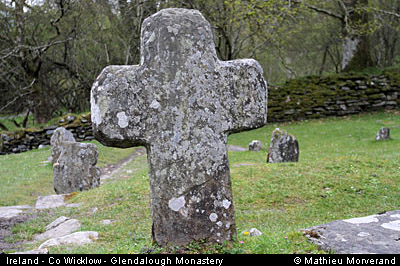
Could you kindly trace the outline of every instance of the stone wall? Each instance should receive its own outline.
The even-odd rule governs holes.
[[[321,118],[331,116],[341,116],[385,109],[394,109],[400,107],[400,74],[398,70],[392,72],[386,71],[383,75],[375,76],[362,76],[347,74],[325,77],[312,76],[289,81],[284,85],[280,87],[269,87],[268,96],[268,122],[278,122],[316,118]]]
[[[343,74],[325,77],[312,76],[289,81],[284,86],[268,88],[268,122],[280,122],[337,116],[341,116],[388,109],[400,108],[400,70],[385,71],[381,76],[364,76],[348,74]],[[0,154],[16,153],[38,148],[42,145],[50,145],[50,138],[57,126],[63,126],[72,132],[76,141],[94,140],[90,116],[90,112],[79,116],[67,115],[58,121],[58,125],[47,127],[43,129],[25,129],[13,132],[0,134]]]
[[[23,129],[12,132],[4,133],[0,134],[0,154],[17,153],[39,148],[41,146],[50,145],[50,139],[55,129],[60,126],[63,126],[73,134],[76,141],[90,140],[94,139],[90,117],[90,113],[78,116],[72,115],[67,115],[59,120],[57,125],[46,127],[42,129]]]

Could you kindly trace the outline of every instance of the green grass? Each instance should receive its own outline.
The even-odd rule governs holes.
[[[229,156],[236,221],[238,236],[236,242],[224,248],[212,247],[200,247],[193,243],[186,252],[271,253],[305,253],[320,252],[302,236],[300,229],[329,222],[335,220],[369,215],[384,211],[398,209],[400,204],[400,116],[394,112],[388,113],[381,112],[365,115],[271,125],[255,130],[231,135],[227,143],[246,147],[251,140],[258,139],[268,147],[272,131],[276,127],[283,128],[298,139],[300,148],[300,159],[298,163],[266,164],[266,150],[258,152],[229,152]],[[82,247],[70,247],[52,248],[49,252],[62,253],[140,253],[147,249],[155,249],[152,245],[149,188],[147,161],[145,157],[141,156],[123,167],[117,174],[118,179],[108,181],[102,187],[76,194],[70,201],[82,203],[80,208],[59,208],[55,210],[41,213],[37,219],[24,226],[17,226],[14,230],[16,240],[44,230],[44,226],[59,216],[63,215],[80,220],[83,226],[81,230],[94,230],[100,232],[100,239],[94,244]],[[47,165],[41,167],[40,162],[46,159],[50,150],[41,150],[16,155],[0,156],[0,205],[12,205],[32,202],[36,194],[51,192],[51,167]],[[101,161],[104,166],[109,160],[123,157],[120,150],[99,146],[101,156],[108,156]],[[383,126],[390,127],[392,140],[375,142],[375,134]],[[240,233],[254,227],[264,233],[259,237],[250,237]],[[113,219],[113,225],[104,225],[100,222],[105,219]],[[37,248],[40,243],[32,243],[25,248]],[[169,252],[161,249],[156,249],[152,252]],[[13,168],[4,174],[3,168]],[[48,190],[40,191],[47,186]]]
[[[16,154],[0,155],[0,206],[21,205],[28,204],[33,205],[38,196],[45,195],[54,194],[53,183],[52,164],[46,160],[51,154],[51,149],[48,147],[42,149]],[[99,156],[97,166],[102,167],[115,163],[132,153],[134,149],[119,149],[102,146],[98,141],[92,141],[99,147]]]

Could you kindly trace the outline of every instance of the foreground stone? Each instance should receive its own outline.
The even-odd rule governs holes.
[[[299,156],[299,146],[298,142],[295,137],[287,133],[287,131],[277,128],[272,132],[271,144],[268,151],[267,160],[268,163],[296,162],[298,162]]]
[[[37,199],[35,206],[36,209],[45,209],[61,207],[65,206],[66,207],[77,207],[81,204],[71,203],[73,204],[66,204],[65,201],[65,196],[67,196],[67,194],[61,194],[59,195],[53,195],[39,196]]]
[[[51,137],[50,142],[51,146],[52,158],[52,164],[56,163],[61,153],[62,149],[61,143],[65,141],[74,142],[75,142],[75,140],[73,134],[69,131],[63,127],[58,127],[54,132]]]
[[[43,240],[48,239],[65,236],[80,229],[81,225],[79,221],[75,219],[70,219],[64,216],[61,216],[46,227],[46,232],[43,233],[34,237],[35,240]]]
[[[64,236],[50,239],[41,244],[38,249],[43,249],[56,246],[67,245],[73,245],[77,246],[81,245],[90,244],[94,242],[94,241],[98,239],[98,232],[92,231],[84,231],[80,232],[77,232]]]
[[[61,151],[61,153],[57,161],[53,166],[53,173],[54,189],[57,194],[64,194],[79,191],[87,190],[99,186],[101,171],[96,165],[98,156],[98,147],[94,144],[86,143],[68,142],[64,141],[59,144]]]
[[[48,195],[46,196],[39,196],[37,199],[35,207],[36,209],[40,209],[55,208],[60,207],[65,205],[64,198],[65,195]]]
[[[357,218],[336,221],[326,224],[316,226],[303,230],[303,234],[320,248],[326,251],[333,251],[339,254],[400,254],[399,238],[400,232],[400,211],[396,210],[380,214]]]
[[[384,140],[389,140],[390,138],[390,129],[388,128],[383,127],[377,132],[376,139],[377,141]]]
[[[226,143],[230,133],[261,127],[266,123],[266,83],[263,78],[262,69],[256,61],[248,59],[223,62],[217,58],[210,25],[198,11],[182,9],[164,9],[143,21],[141,39],[141,64],[133,66],[110,66],[104,69],[93,85],[91,93],[91,113],[95,137],[105,145],[125,148],[142,145],[147,148],[150,181],[151,211],[153,222],[152,232],[153,238],[159,245],[185,245],[195,240],[206,239],[210,242],[219,242],[230,241],[236,234],[233,204]]]
[[[23,213],[27,210],[31,209],[31,206],[27,205],[20,205],[16,206],[10,206],[0,207],[0,218],[3,219],[11,219],[18,216]]]

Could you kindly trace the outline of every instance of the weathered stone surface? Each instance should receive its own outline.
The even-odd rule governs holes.
[[[390,129],[388,128],[383,127],[377,132],[376,139],[377,141],[384,140],[389,140],[390,138]]]
[[[253,140],[253,141],[249,143],[248,147],[249,151],[259,151],[263,149],[263,145],[261,141],[257,140]]]
[[[322,249],[328,251],[333,251],[339,254],[365,254],[369,253],[378,254],[400,254],[399,238],[400,224],[400,211],[397,210],[375,215],[344,220],[333,221],[327,224],[316,226],[303,230],[303,234]]]
[[[43,249],[55,246],[66,245],[78,245],[90,244],[94,241],[98,239],[98,232],[92,231],[84,231],[80,232],[76,232],[65,236],[53,238],[50,239],[41,244],[38,249]]]
[[[55,208],[63,206],[65,206],[64,197],[66,195],[47,195],[45,196],[39,196],[37,199],[35,206],[36,209],[42,209]]]
[[[80,229],[81,225],[79,221],[75,219],[70,219],[64,216],[61,216],[47,226],[46,227],[46,232],[45,232],[34,237],[35,240],[42,240],[59,237],[67,235]]]
[[[99,168],[95,166],[97,162],[98,152],[97,146],[94,144],[71,142],[64,141],[59,144],[61,148],[61,153],[57,161],[53,167],[53,173],[54,189],[57,194],[63,194],[90,189],[99,186],[100,182],[100,175],[101,173]]]
[[[270,146],[268,151],[267,160],[268,163],[294,162],[298,162],[299,154],[299,147],[298,142],[295,137],[287,133],[287,131],[277,128],[273,131]]]
[[[28,205],[20,205],[16,206],[12,206],[0,207],[0,219],[10,219],[18,216],[24,212],[26,210],[32,208]]]
[[[61,142],[67,141],[71,142],[75,142],[75,140],[72,133],[63,127],[58,127],[54,132],[51,137],[50,141],[52,153],[52,160],[53,164],[56,163],[61,153]]]
[[[263,78],[262,69],[255,60],[247,59],[223,62],[217,58],[210,26],[199,11],[182,9],[164,9],[143,21],[141,39],[141,64],[133,66],[110,66],[104,69],[93,85],[91,93],[91,113],[95,137],[104,144],[123,148],[140,145],[147,147],[149,168],[151,199],[151,210],[153,221],[153,240],[162,245],[170,244],[183,245],[195,240],[206,239],[211,242],[222,242],[231,240],[236,233],[226,144],[229,133],[261,127],[266,123],[266,83]]]

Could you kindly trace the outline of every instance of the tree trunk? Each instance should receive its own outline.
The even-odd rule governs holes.
[[[346,72],[351,71],[359,71],[374,65],[371,54],[370,44],[368,36],[366,33],[359,29],[355,29],[355,25],[359,24],[364,26],[368,24],[368,15],[364,8],[368,6],[368,0],[344,0],[343,5],[345,12],[343,23],[342,59],[342,71]]]
[[[46,94],[41,87],[41,85],[38,81],[38,83],[33,85],[33,88],[32,88],[34,92],[32,96],[33,108],[32,112],[34,116],[37,123],[41,124],[46,123],[52,118],[52,115],[54,110],[51,105],[51,102],[49,98]]]

